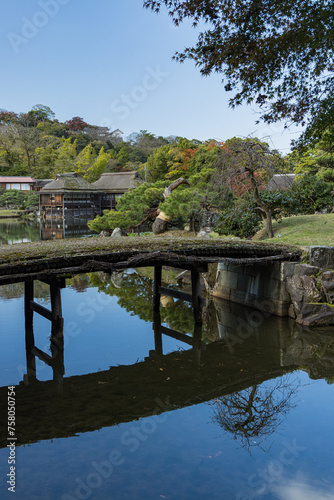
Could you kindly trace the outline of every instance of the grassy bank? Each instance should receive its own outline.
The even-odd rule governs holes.
[[[19,215],[20,211],[16,210],[14,210],[0,209],[0,219],[3,218],[17,218]]]
[[[268,240],[264,228],[254,236],[253,241],[269,241],[277,243],[305,246],[319,245],[330,246],[334,246],[334,214],[319,214],[315,215],[307,215],[285,218],[279,223],[275,220],[273,224],[274,234],[274,239]]]

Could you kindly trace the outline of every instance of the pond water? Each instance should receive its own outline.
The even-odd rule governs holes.
[[[87,228],[87,219],[72,219],[64,221],[60,219],[47,220],[46,222],[32,220],[10,219],[0,219],[0,244],[13,244],[43,240],[63,239],[77,237],[82,237],[90,235],[94,233]]]
[[[333,424],[334,406],[334,328],[315,332],[301,328],[290,321],[217,300],[210,302],[204,310],[204,323],[200,332],[195,327],[190,304],[162,296],[159,316],[152,311],[152,268],[110,274],[96,273],[79,275],[67,280],[61,294],[64,340],[64,357],[59,355],[53,367],[26,352],[24,305],[24,283],[0,286],[1,347],[0,352],[0,479],[0,499],[14,498],[8,489],[10,453],[15,453],[16,498],[20,500],[127,499],[131,500],[236,499],[326,500],[334,498]],[[34,345],[50,356],[50,321],[34,312]],[[8,386],[14,386],[16,409],[15,451],[8,446],[7,411]],[[34,287],[35,301],[50,309],[49,285],[36,281]]]

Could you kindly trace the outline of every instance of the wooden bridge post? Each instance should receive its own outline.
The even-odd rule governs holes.
[[[24,299],[25,319],[25,341],[26,353],[27,373],[24,377],[24,382],[27,384],[32,381],[36,380],[36,363],[35,356],[32,352],[33,347],[35,342],[34,338],[33,325],[33,311],[31,307],[31,301],[33,300],[34,282],[32,281],[27,281],[24,283],[25,289]]]
[[[64,348],[63,323],[61,297],[61,287],[57,281],[51,281],[50,284],[51,311],[52,315],[51,326],[51,337],[50,337],[52,357],[53,379],[56,380],[62,379],[65,372],[64,365]]]
[[[153,310],[157,313],[160,309],[160,299],[161,295],[160,290],[162,279],[162,266],[160,265],[155,265],[154,268],[154,273],[153,294]]]
[[[193,347],[194,357],[195,361],[198,366],[201,364],[201,356],[203,347],[206,344],[202,344],[202,324],[198,322],[196,322],[194,327],[193,340]]]
[[[201,296],[200,279],[200,275],[199,271],[194,268],[195,269],[191,269],[191,273],[192,295],[192,301],[194,313],[195,323],[202,323],[202,317]]]
[[[160,312],[158,311],[154,311],[153,314],[153,325],[154,335],[155,349],[155,353],[159,355],[163,355],[162,333],[161,330],[161,319]]]
[[[29,330],[33,328],[33,311],[31,307],[31,301],[33,301],[34,295],[34,282],[32,281],[27,281],[24,283],[25,291],[24,299],[25,315],[25,324],[26,330],[29,329]]]

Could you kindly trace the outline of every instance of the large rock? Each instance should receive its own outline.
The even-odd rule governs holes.
[[[309,250],[310,261],[311,265],[317,266],[323,268],[334,268],[334,247],[318,246],[311,246]]]
[[[202,231],[201,229],[197,235],[197,237],[204,238],[210,238],[208,231],[207,233],[203,228]]]
[[[321,274],[320,277],[322,288],[324,292],[326,299],[326,301],[330,304],[334,304],[334,271],[326,271]]]
[[[122,236],[122,232],[120,228],[115,228],[112,233],[111,236],[112,237],[120,237]]]
[[[316,275],[319,271],[320,270],[319,267],[307,264],[295,264],[294,269],[294,275],[301,276],[305,276],[305,275],[309,276]]]
[[[312,302],[321,302],[323,299],[323,295],[321,290],[317,288],[316,284],[316,280],[310,276],[306,275],[295,275],[287,279],[287,289],[290,295],[293,306],[293,311],[291,307],[288,314],[293,317],[297,316],[300,312],[304,304]]]
[[[213,232],[212,231],[211,227],[207,226],[203,226],[205,227],[202,227],[197,235],[197,237],[209,237],[209,234]]]
[[[334,325],[334,306],[326,304],[314,304],[310,303],[308,304],[304,304],[300,312],[297,316],[296,321],[301,324],[305,326],[315,327],[316,326],[327,326]]]

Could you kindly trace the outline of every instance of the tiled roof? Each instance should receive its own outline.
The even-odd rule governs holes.
[[[295,179],[296,175],[294,174],[275,174],[268,183],[266,187],[268,188],[266,189],[279,189],[286,190],[290,188]]]
[[[137,171],[132,171],[129,172],[105,173],[101,175],[100,179],[93,183],[94,188],[100,191],[106,191],[123,193],[129,189],[137,187],[142,181]]]
[[[96,189],[87,181],[81,177],[77,173],[73,172],[74,173],[69,173],[57,174],[54,180],[45,185],[42,189],[42,191],[74,191],[72,190],[79,191],[77,190],[84,191],[91,191]]]
[[[35,181],[33,178],[29,177],[25,177],[7,176],[0,176],[0,182],[3,183],[34,183]]]
[[[52,179],[35,179],[35,187],[44,186],[48,183],[52,182],[54,180]]]

